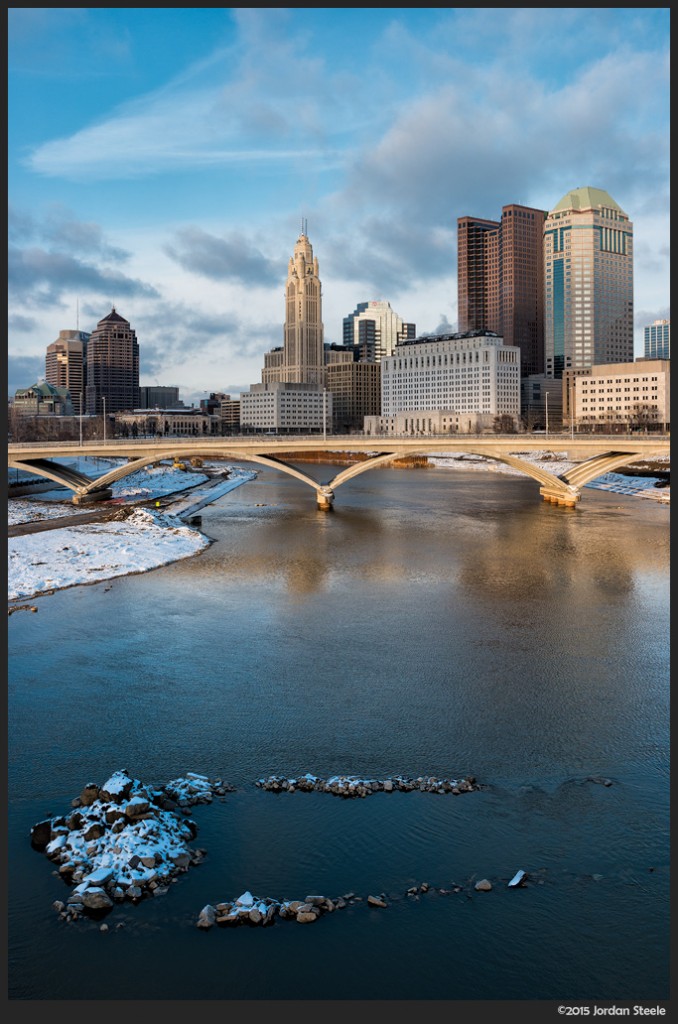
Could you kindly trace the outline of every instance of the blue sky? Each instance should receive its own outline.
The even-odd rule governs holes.
[[[669,8],[173,9],[14,8],[8,11],[9,394],[43,376],[45,348],[64,329],[92,330],[114,305],[138,333],[142,384],[178,385],[189,403],[214,390],[236,393],[261,380],[264,352],[282,343],[285,278],[303,217],[319,264],[326,341],[342,341],[342,320],[360,302],[383,298],[421,334],[457,324],[456,221],[466,214],[498,220],[503,205],[515,202],[549,210],[571,189],[587,185],[607,190],[634,222],[636,354],[642,354],[642,326],[669,313]]]

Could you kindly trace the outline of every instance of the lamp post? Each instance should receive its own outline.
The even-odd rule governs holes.
[[[548,390],[545,390],[545,432],[547,438],[548,436],[549,427],[548,418]]]
[[[106,442],[106,400],[105,396],[102,396],[103,408],[103,437],[104,445]]]
[[[570,414],[571,434],[571,438],[574,438],[574,391],[573,382],[571,378],[569,385],[570,403]]]
[[[80,398],[79,405],[79,444],[82,449],[83,442],[83,422],[82,418],[83,412],[83,394],[81,391],[79,398]]]

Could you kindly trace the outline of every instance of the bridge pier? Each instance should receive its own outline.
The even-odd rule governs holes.
[[[81,504],[94,503],[110,499],[112,496],[112,492],[111,488],[104,488],[94,491],[90,491],[82,493],[75,493],[72,499],[72,503],[77,505]]]
[[[318,509],[322,511],[331,511],[335,495],[331,488],[324,485],[317,489],[316,493]]]
[[[547,487],[541,487],[540,492],[544,500],[553,504],[566,507],[574,508],[580,500],[581,495],[578,491],[571,489],[567,492],[563,492]]]

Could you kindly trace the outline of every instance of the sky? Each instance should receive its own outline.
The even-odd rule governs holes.
[[[14,8],[8,10],[8,135],[9,257],[8,394],[45,376],[45,349],[64,330],[91,331],[114,307],[135,329],[140,348],[140,384],[179,386],[181,400],[191,405],[215,390],[236,396],[260,380],[266,350],[282,345],[286,270],[303,222],[319,263],[325,342],[342,342],[342,321],[361,301],[384,300],[420,334],[457,329],[456,224],[461,215],[500,219],[502,206],[514,202],[550,211],[569,190],[587,185],[606,190],[630,217],[634,227],[635,355],[643,355],[643,326],[669,315],[669,7],[665,8],[423,8],[168,9]]]

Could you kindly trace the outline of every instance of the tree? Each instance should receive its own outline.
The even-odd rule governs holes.
[[[494,433],[511,433],[515,432],[515,424],[514,417],[508,414],[502,414],[494,417],[493,426]]]
[[[657,407],[642,403],[637,403],[630,411],[630,428],[637,430],[643,430],[647,432],[648,428],[657,424],[658,420],[658,411]]]

